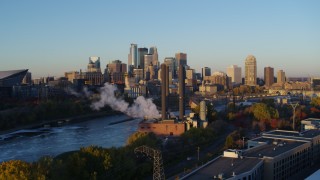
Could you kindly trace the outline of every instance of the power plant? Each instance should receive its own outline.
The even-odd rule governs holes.
[[[198,128],[196,127],[201,127],[205,128],[208,124],[206,116],[207,112],[206,102],[202,101],[200,104],[200,112],[199,117],[194,115],[196,114],[191,112],[189,117],[185,117],[185,85],[186,73],[184,65],[182,64],[179,65],[178,79],[179,81],[178,85],[179,91],[178,89],[179,98],[178,96],[179,106],[179,118],[174,117],[170,117],[168,110],[169,86],[169,66],[164,63],[161,66],[161,75],[160,73],[161,80],[161,119],[151,119],[142,121],[139,125],[139,132],[152,132],[157,135],[164,136],[179,136],[191,127]]]

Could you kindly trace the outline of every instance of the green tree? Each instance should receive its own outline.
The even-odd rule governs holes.
[[[255,118],[260,121],[262,120],[266,120],[268,121],[272,119],[272,118],[276,119],[279,118],[279,114],[277,110],[274,108],[270,107],[263,103],[257,103],[252,106],[252,111]]]

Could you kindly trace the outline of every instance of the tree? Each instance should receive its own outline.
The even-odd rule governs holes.
[[[234,141],[232,136],[230,135],[229,134],[226,138],[225,144],[225,148],[229,149],[227,148],[233,148],[234,146]]]
[[[315,97],[317,98],[312,98],[312,102],[311,100],[310,104],[315,107],[319,107],[320,105],[320,97]]]
[[[260,121],[263,120],[271,121],[269,120],[274,119],[275,119],[279,118],[279,114],[277,110],[274,108],[270,107],[263,103],[257,103],[252,106],[253,110],[253,114],[256,119]]]
[[[0,179],[18,179],[25,180],[32,179],[31,164],[28,163],[20,160],[12,160],[10,161],[1,163],[0,166]]]

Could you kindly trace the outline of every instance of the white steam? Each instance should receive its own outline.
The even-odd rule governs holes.
[[[115,97],[114,93],[117,89],[116,87],[108,83],[103,84],[105,86],[100,88],[100,100],[92,103],[91,108],[98,110],[106,105],[110,106],[113,109],[124,113],[128,115],[129,116],[137,118],[142,118],[146,117],[150,119],[151,118],[159,118],[160,116],[159,111],[158,111],[156,106],[152,101],[152,99],[146,99],[142,96],[139,96],[134,102],[131,107],[126,101],[125,101],[116,97]]]

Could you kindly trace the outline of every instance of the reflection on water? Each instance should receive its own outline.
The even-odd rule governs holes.
[[[124,115],[116,115],[92,120],[75,124],[66,125],[61,127],[43,128],[32,130],[23,130],[13,133],[0,136],[0,162],[14,159],[18,159],[30,162],[38,160],[42,156],[49,155],[54,156],[67,151],[77,150],[81,147],[92,145],[95,145],[105,147],[119,147],[125,145],[127,138],[137,130],[138,124],[142,119],[137,119],[117,124],[109,125],[109,123],[123,120],[129,118]]]

